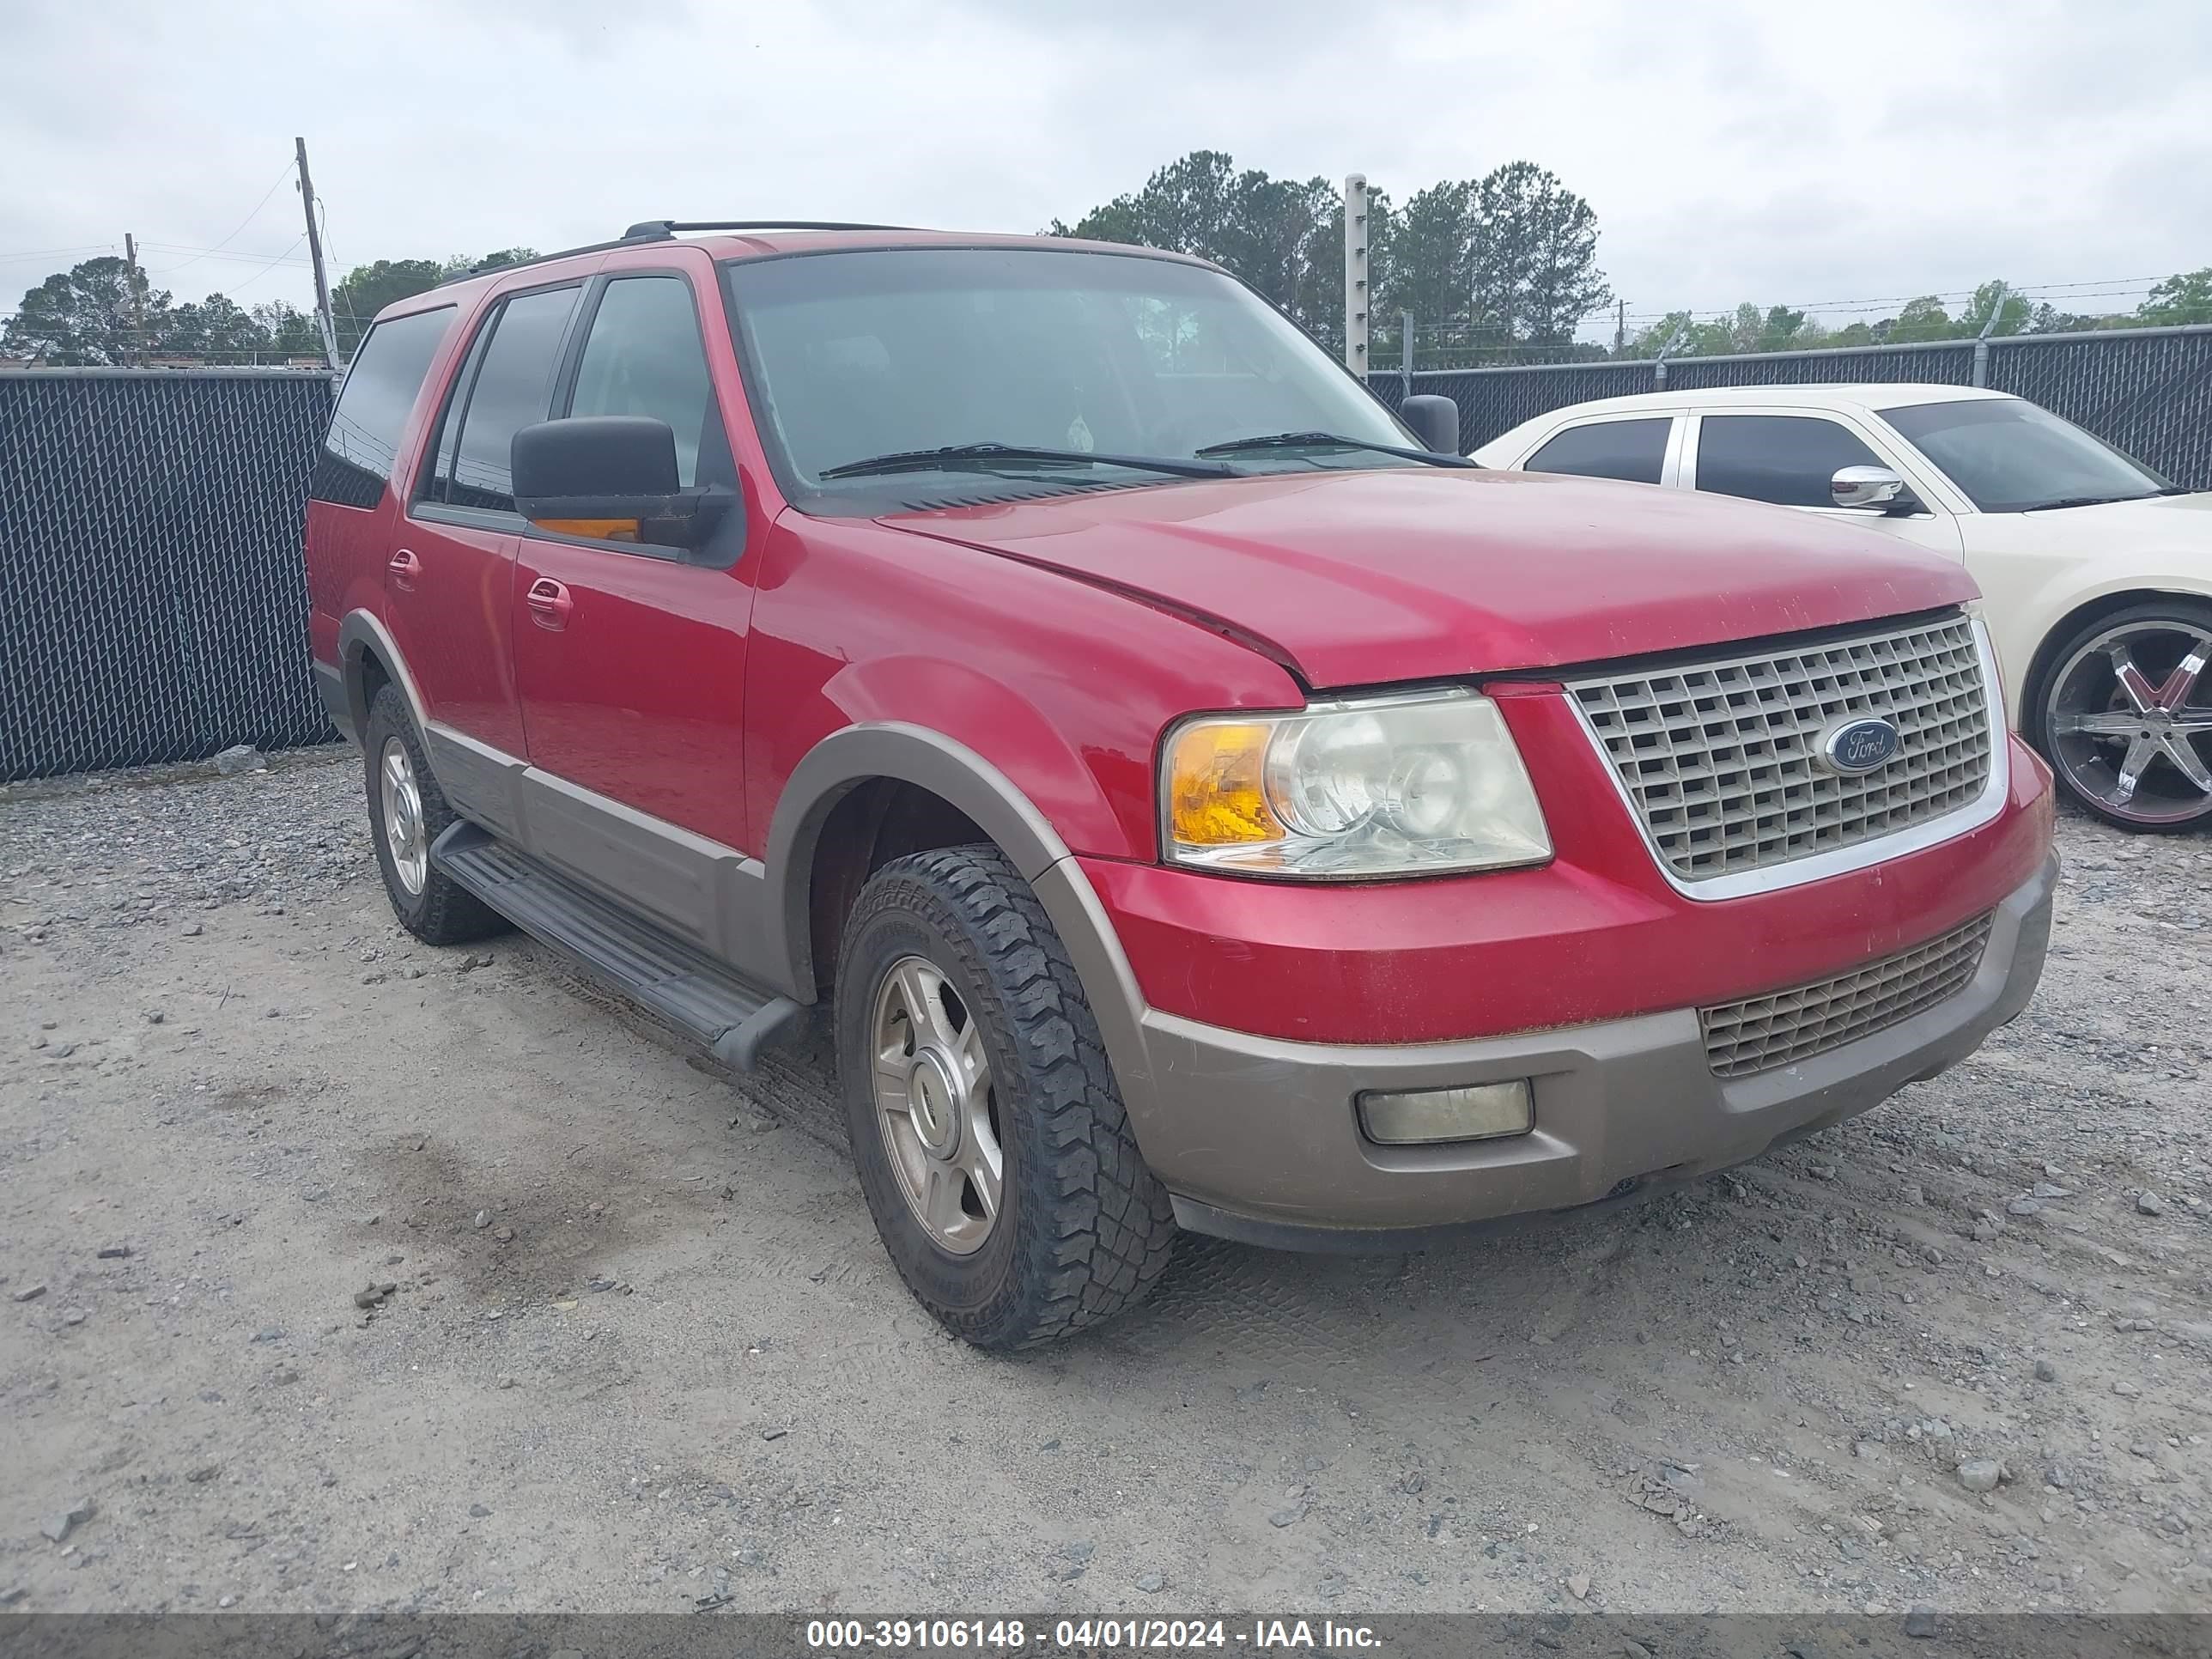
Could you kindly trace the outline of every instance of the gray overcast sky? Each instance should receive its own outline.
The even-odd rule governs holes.
[[[45,274],[135,232],[155,282],[185,300],[218,288],[244,302],[310,297],[303,258],[298,200],[283,175],[295,132],[306,134],[336,263],[598,240],[638,217],[843,217],[1026,232],[1139,185],[1154,166],[1201,146],[1281,175],[1364,173],[1396,194],[1526,156],[1589,198],[1601,225],[1601,263],[1632,314],[1961,290],[1991,275],[2039,285],[2152,278],[2212,263],[2212,6],[2204,0],[1862,0],[1850,6],[1730,0],[1384,0],[1229,3],[1227,0],[398,0],[337,9],[284,0],[1,0],[0,309]]]

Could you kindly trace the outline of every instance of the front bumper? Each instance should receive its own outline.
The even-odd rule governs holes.
[[[1518,1036],[1452,1042],[1379,1046],[1316,1044],[1236,1033],[1150,1008],[1141,1015],[1145,1099],[1131,1102],[1148,1161],[1172,1194],[1184,1227],[1264,1244],[1306,1249],[1402,1249],[1429,1231],[1638,1194],[1725,1168],[1865,1110],[1963,1058],[2028,1003],[2045,962],[2057,865],[2055,857],[1998,904],[1979,969],[1964,988],[1915,1016],[1823,1054],[1755,1074],[1723,1079],[1711,1071],[1694,1007]],[[1390,1148],[1366,1140],[1358,1129],[1353,1099],[1362,1091],[1439,1087],[1525,1077],[1533,1079],[1535,1130],[1509,1140]]]

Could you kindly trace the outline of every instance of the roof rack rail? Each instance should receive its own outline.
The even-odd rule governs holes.
[[[644,242],[667,240],[665,234],[648,230],[646,234],[626,234],[620,238],[558,250],[537,255],[532,259],[481,264],[443,280],[437,286],[443,286],[494,271],[524,269],[538,264],[586,253],[605,251]]]
[[[665,239],[679,233],[702,231],[802,230],[815,231],[896,231],[912,228],[854,222],[823,222],[789,219],[744,221],[702,222],[647,221],[631,225],[624,234],[623,240]]]
[[[739,231],[771,229],[896,231],[910,228],[860,222],[777,220],[713,222],[678,222],[662,220],[634,223],[619,238],[547,252],[527,260],[480,264],[442,280],[437,286],[444,286],[493,271],[520,269],[573,256],[670,240],[678,233],[699,231]]]

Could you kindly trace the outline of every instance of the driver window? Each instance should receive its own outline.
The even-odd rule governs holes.
[[[600,299],[578,368],[569,416],[624,415],[649,416],[666,422],[675,434],[679,483],[687,488],[698,483],[699,459],[714,396],[688,283],[673,276],[621,277],[609,283]]]

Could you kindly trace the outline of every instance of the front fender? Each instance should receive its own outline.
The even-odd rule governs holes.
[[[884,720],[848,726],[821,739],[794,769],[778,802],[769,838],[767,868],[777,891],[767,911],[767,960],[787,965],[784,993],[811,1002],[815,994],[811,905],[813,867],[821,831],[838,801],[862,782],[888,777],[927,789],[957,808],[996,843],[1030,884],[1071,957],[1126,1098],[1144,1099],[1150,1081],[1141,1026],[1144,1003],[1133,971],[1109,918],[1077,860],[1037,805],[994,762],[963,743],[908,721]]]
[[[2046,652],[2055,650],[2073,630],[2076,613],[2126,596],[2152,599],[2163,595],[2181,595],[2201,600],[2212,599],[2212,571],[2178,553],[2153,556],[2118,570],[2108,558],[2086,558],[2061,566],[2023,598],[2001,611],[1992,594],[1989,617],[1996,632],[2005,683],[2008,719],[2015,730],[2026,730],[2026,701],[2032,681],[2046,665]]]

